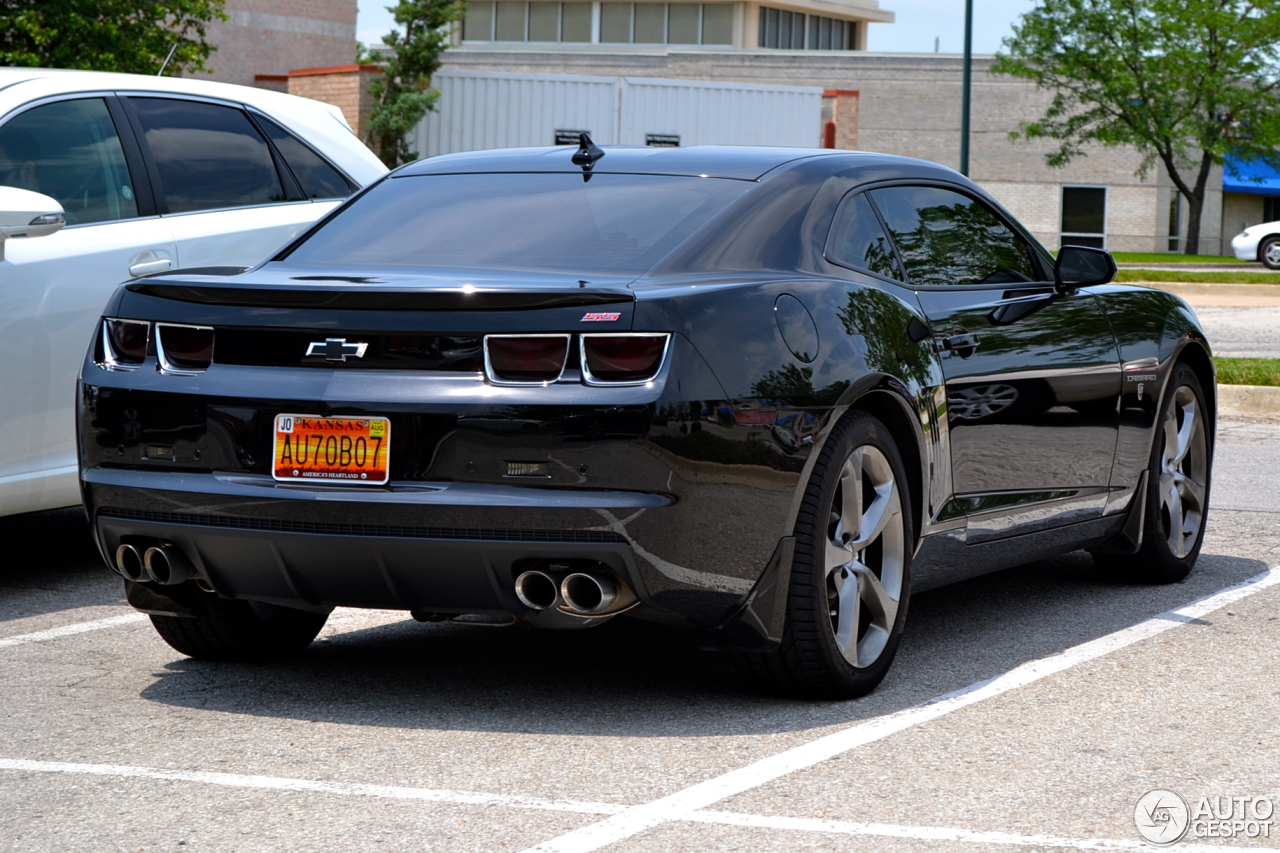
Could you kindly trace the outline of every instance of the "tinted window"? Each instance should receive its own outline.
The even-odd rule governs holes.
[[[82,99],[56,102],[25,111],[0,127],[0,184],[38,192],[55,198],[64,207],[68,224],[88,223],[129,218],[137,215],[135,197],[120,142],[106,105],[102,99]]]
[[[1077,245],[1104,248],[1105,238],[1106,189],[1097,187],[1063,187],[1062,192],[1061,245]]]
[[[318,199],[345,198],[355,189],[340,172],[317,154],[311,148],[275,123],[261,116],[257,116],[257,121],[273,142],[301,187],[303,193],[307,198]]]
[[[136,98],[131,100],[158,168],[163,195],[171,213],[265,204],[284,200],[284,194],[268,145],[240,109],[188,101],[151,98]]]
[[[562,174],[486,174],[410,176],[387,179],[343,210],[291,254],[290,259],[299,264],[480,269],[509,269],[582,273],[589,270],[634,273],[646,271],[705,222],[753,186],[750,182],[682,177],[596,174],[586,183],[580,173]]]
[[[982,203],[953,191],[932,187],[891,187],[870,192],[898,248],[911,283],[917,285],[958,285],[1028,281],[1037,279],[1028,245]]]
[[[828,242],[827,257],[836,263],[901,281],[903,276],[892,246],[866,196],[862,194],[856,194],[845,199],[837,213]]]

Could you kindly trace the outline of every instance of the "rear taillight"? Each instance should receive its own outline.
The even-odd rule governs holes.
[[[117,319],[104,319],[103,324],[103,366],[115,369],[133,369],[143,364],[147,353],[151,324],[144,321]]]
[[[547,335],[487,335],[484,339],[484,356],[487,379],[497,384],[516,385],[538,385],[556,381],[563,373],[569,350],[570,336],[561,334]]]
[[[581,355],[584,382],[591,385],[641,384],[651,381],[660,370],[671,337],[664,333],[620,333],[616,334],[585,334],[581,336]]]
[[[210,327],[178,325],[156,323],[157,354],[162,370],[169,373],[188,373],[206,370],[211,365],[214,342],[214,330]]]

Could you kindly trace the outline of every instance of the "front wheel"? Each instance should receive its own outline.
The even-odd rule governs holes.
[[[873,690],[886,675],[898,648],[906,616],[910,589],[912,509],[901,457],[886,426],[868,413],[851,412],[836,426],[815,463],[795,527],[796,542],[782,643],[775,652],[739,656],[740,666],[768,692],[815,698],[842,699],[859,697]]]
[[[1262,244],[1259,251],[1259,260],[1269,269],[1280,269],[1280,237],[1269,237]]]
[[[1099,567],[1124,577],[1147,583],[1172,583],[1184,579],[1193,568],[1201,548],[1207,517],[1211,472],[1211,450],[1207,412],[1200,383],[1194,371],[1184,363],[1175,367],[1160,413],[1148,471],[1146,493],[1134,497],[1145,501],[1143,542],[1136,555],[1094,554]]]

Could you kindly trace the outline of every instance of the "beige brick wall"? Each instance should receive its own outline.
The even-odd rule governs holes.
[[[355,57],[356,0],[226,0],[225,10],[230,20],[209,24],[207,39],[218,48],[207,62],[212,71],[207,79],[253,86],[255,75],[284,75],[291,69],[352,63]]]
[[[381,72],[377,66],[351,64],[326,68],[293,69],[288,75],[288,93],[328,103],[338,107],[358,137],[363,138],[367,120],[372,108],[372,99],[369,93],[369,85]]]
[[[827,120],[835,121],[836,129],[834,148],[842,150],[858,150],[859,136],[859,92],[852,90],[825,90],[823,100],[823,129]]]
[[[1223,193],[1222,233],[1224,250],[1230,251],[1230,239],[1249,226],[1265,222],[1263,197],[1255,194],[1239,193]]]

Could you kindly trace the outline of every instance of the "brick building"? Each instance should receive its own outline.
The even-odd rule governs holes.
[[[230,20],[209,24],[207,40],[218,47],[207,63],[213,71],[209,78],[217,81],[286,90],[288,71],[295,69],[351,64],[355,60],[357,0],[226,0],[225,11]]]

